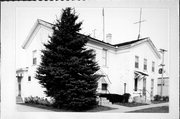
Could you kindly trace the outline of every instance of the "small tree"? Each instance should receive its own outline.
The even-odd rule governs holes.
[[[80,27],[83,22],[75,23],[78,17],[75,12],[72,8],[67,8],[62,10],[62,15],[60,20],[57,19],[55,24],[52,29],[53,29],[53,33],[49,40],[47,44],[44,44],[45,48],[42,52],[42,60],[40,66],[38,67],[36,77],[41,85],[46,88],[45,92],[49,97],[53,97],[55,100],[55,105],[59,108],[66,108],[76,110],[82,110],[90,108],[93,106],[97,105],[96,98],[97,81],[101,77],[95,72],[99,70],[98,64],[94,61],[95,55],[92,49],[88,50],[84,47],[88,41],[88,37],[84,35],[80,35],[78,32],[82,29]]]

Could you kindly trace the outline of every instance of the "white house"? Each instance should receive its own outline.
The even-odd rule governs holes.
[[[95,50],[96,56],[96,60],[100,67],[99,73],[105,75],[98,82],[98,90],[97,88],[98,93],[112,93],[119,94],[130,93],[132,98],[136,101],[143,100],[147,102],[154,98],[152,97],[157,94],[158,65],[160,59],[160,55],[152,42],[149,37],[140,39],[113,45],[109,43],[101,41],[97,39],[89,37],[89,41],[86,47]],[[17,72],[17,93],[18,97],[22,97],[23,100],[24,97],[35,96],[44,97],[45,95],[43,92],[45,89],[41,87],[41,86],[35,78],[35,72],[37,67],[41,61],[41,52],[40,50],[44,48],[43,43],[47,42],[49,38],[48,36],[52,34],[52,24],[42,20],[38,19],[34,25],[27,38],[21,47],[26,51],[26,58],[27,64],[26,68],[18,69]],[[111,34],[109,37],[108,41],[110,41]]]

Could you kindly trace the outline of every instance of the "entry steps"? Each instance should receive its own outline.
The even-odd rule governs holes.
[[[98,97],[97,100],[99,105],[112,105],[112,101],[111,103],[106,97]]]
[[[23,100],[21,96],[16,96],[16,103],[23,103]]]

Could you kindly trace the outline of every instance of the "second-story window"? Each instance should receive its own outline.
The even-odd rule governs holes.
[[[102,61],[103,59],[102,63],[103,61],[103,66],[107,66],[107,49],[103,49],[102,54]]]
[[[31,76],[28,76],[28,81],[31,81]]]
[[[152,62],[152,72],[155,72],[155,62]]]
[[[139,68],[139,57],[137,56],[135,56],[135,68]]]
[[[144,70],[147,71],[147,59],[144,59]]]
[[[37,63],[37,50],[34,50],[33,53],[33,65],[36,65]]]

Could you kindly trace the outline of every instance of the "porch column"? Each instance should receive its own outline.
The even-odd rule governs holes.
[[[21,81],[23,77],[22,74],[20,74],[15,77],[17,77],[18,87],[18,96],[21,96]]]

